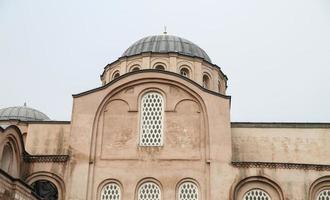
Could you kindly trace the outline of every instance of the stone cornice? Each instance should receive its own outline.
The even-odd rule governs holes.
[[[330,128],[330,123],[322,123],[298,122],[300,123],[296,122],[231,122],[231,128],[315,128],[313,129],[318,128],[324,129],[325,128]]]
[[[28,163],[32,163],[39,162],[43,163],[47,162],[62,163],[67,162],[69,158],[69,155],[32,155],[26,154],[23,156],[23,160]]]
[[[324,171],[330,171],[330,165],[318,164],[312,164],[294,163],[290,163],[270,162],[263,162],[243,161],[232,161],[231,163],[234,167],[241,168],[260,168],[279,169],[292,169],[305,170]]]

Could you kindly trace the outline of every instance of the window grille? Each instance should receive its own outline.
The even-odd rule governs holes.
[[[141,100],[141,120],[140,145],[143,146],[162,146],[163,142],[163,98],[160,93],[154,92],[149,92],[144,95]]]
[[[317,200],[329,200],[330,198],[330,190],[322,190],[319,194],[317,198]]]
[[[244,195],[243,200],[271,200],[270,196],[264,191],[260,189],[253,189],[249,191]]]
[[[106,185],[105,185],[102,190],[101,193],[101,200],[120,200],[121,198],[121,191],[119,185],[115,183],[110,183]]]
[[[198,189],[197,185],[191,182],[184,182],[179,186],[178,195],[178,199],[181,200],[198,200]]]
[[[142,184],[139,189],[138,192],[138,200],[161,200],[161,193],[160,189],[158,185],[152,182],[147,182],[143,184]]]

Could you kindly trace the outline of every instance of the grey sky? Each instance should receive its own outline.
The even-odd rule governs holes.
[[[330,0],[240,0],[166,1],[128,1],[124,0],[116,1],[48,0],[0,0],[0,88],[1,92],[0,107],[23,105],[25,100],[29,106],[39,109],[53,119],[60,120],[70,120],[72,104],[71,95],[100,86],[99,76],[106,64],[116,60],[128,46],[142,37],[162,33],[164,24],[168,26],[168,33],[186,38],[203,48],[211,58],[214,63],[220,66],[229,79],[228,94],[232,96],[232,121],[277,121],[330,122]]]

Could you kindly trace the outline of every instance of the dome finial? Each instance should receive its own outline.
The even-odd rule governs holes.
[[[163,34],[166,35],[167,33],[167,28],[165,24],[164,29],[164,30]]]

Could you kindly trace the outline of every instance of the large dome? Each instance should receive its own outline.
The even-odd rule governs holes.
[[[50,120],[48,116],[41,112],[35,109],[27,107],[28,106],[19,106],[15,107],[11,107],[0,109],[0,120],[9,120],[11,119],[25,121],[45,121]]]
[[[145,52],[165,53],[174,52],[183,55],[202,58],[203,59],[211,63],[211,60],[204,50],[195,44],[183,38],[177,37],[178,36],[167,35],[163,34],[165,35],[160,35],[150,36],[143,38],[139,40],[132,45],[124,52],[122,56],[130,56],[139,54]]]

